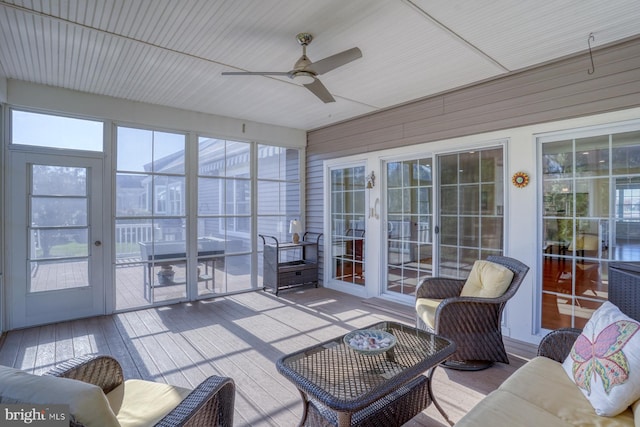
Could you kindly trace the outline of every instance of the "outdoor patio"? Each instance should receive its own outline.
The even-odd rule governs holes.
[[[322,288],[303,288],[281,293],[279,297],[263,291],[246,293],[193,303],[187,303],[60,323],[46,326],[13,331],[5,335],[0,346],[0,364],[19,368],[39,374],[72,357],[92,353],[111,354],[123,364],[126,378],[140,378],[188,387],[193,387],[212,374],[232,377],[236,381],[235,426],[291,426],[297,424],[303,407],[297,389],[276,371],[275,361],[283,355],[382,320],[394,320],[413,325],[412,308],[375,299],[367,300]],[[485,395],[494,389],[529,358],[533,357],[532,347],[507,341],[511,365],[499,364],[481,372],[465,372],[440,369],[435,370],[434,391],[440,403],[453,421],[457,420]],[[444,426],[448,425],[432,405],[406,425],[415,426]]]

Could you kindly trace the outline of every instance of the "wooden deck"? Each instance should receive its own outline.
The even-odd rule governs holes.
[[[0,348],[0,364],[17,367],[33,373],[39,374],[72,357],[92,353],[110,354],[122,362],[126,378],[140,378],[192,388],[210,374],[230,376],[236,381],[235,426],[296,426],[303,410],[298,390],[275,370],[275,361],[282,355],[382,320],[394,320],[413,325],[412,308],[374,299],[367,300],[322,288],[304,288],[280,293],[279,298],[268,292],[252,292],[198,302],[159,307],[9,332],[3,336]],[[460,372],[440,368],[435,371],[434,392],[448,415],[456,421],[483,397],[496,387],[532,355],[530,345],[509,346],[520,355],[510,352],[511,365],[497,364],[488,370],[477,372]],[[407,426],[444,426],[448,425],[432,405],[410,422]]]

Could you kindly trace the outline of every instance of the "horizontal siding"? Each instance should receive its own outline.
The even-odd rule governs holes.
[[[322,187],[323,187],[323,170],[321,161],[316,161],[307,166],[306,171],[306,181],[305,194],[307,194],[305,201],[306,230],[315,233],[323,233],[323,225],[324,199]],[[318,261],[319,265],[318,275],[318,279],[322,284],[323,280],[324,253],[323,249],[325,245],[322,239],[319,246],[319,257]],[[313,194],[313,197],[309,197],[308,194]]]
[[[593,50],[595,72],[589,75],[590,57],[585,53],[451,91],[331,126],[311,131],[307,134],[306,187],[307,229],[321,232],[323,227],[323,200],[322,164],[324,160],[410,145],[559,120],[607,112],[640,106],[640,38],[635,38],[621,43]]]
[[[534,113],[545,107],[538,104],[541,98],[548,99],[556,99],[577,92],[588,92],[609,85],[609,79],[618,74],[626,72],[635,73],[635,82],[637,82],[640,68],[640,38],[594,52],[596,72],[590,75],[586,72],[590,63],[587,55],[581,55],[564,60],[467,87],[335,125],[309,132],[308,137],[308,156],[324,153],[329,154],[329,158],[343,156],[342,152],[363,144],[358,139],[364,134],[382,138],[392,128],[416,121],[432,118],[446,120],[450,114],[455,114],[456,121],[477,115],[476,109],[487,111],[494,111],[510,101],[525,104],[528,96],[533,96],[528,111]],[[397,147],[397,137],[392,137],[387,148]],[[422,141],[435,140],[427,132]],[[602,111],[594,105],[593,115]],[[557,119],[576,117],[572,115],[566,117],[557,117]],[[623,103],[620,108],[629,107]],[[373,143],[379,140],[372,138]],[[630,87],[633,92],[637,89]],[[490,129],[497,130],[498,126]]]

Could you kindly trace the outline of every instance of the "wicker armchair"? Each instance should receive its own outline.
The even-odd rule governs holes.
[[[232,379],[224,377],[211,376],[198,385],[183,401],[155,425],[163,427],[176,426],[216,426],[231,427],[233,422],[235,391],[235,385]],[[104,355],[89,355],[75,358],[61,364],[44,374],[87,382],[101,387],[105,394],[110,392],[124,382],[123,370],[118,361],[112,357]],[[72,421],[70,425],[73,427],[82,425]]]
[[[436,306],[434,328],[427,325],[420,316],[416,316],[417,327],[433,332],[453,340],[457,346],[456,351],[442,366],[463,370],[478,370],[487,368],[495,362],[509,363],[501,334],[501,315],[507,301],[515,294],[530,268],[518,260],[503,256],[489,256],[486,260],[505,266],[515,273],[508,288],[500,297],[494,298],[464,297],[459,296],[466,280],[435,277],[425,279],[416,291],[416,299],[423,298],[437,300],[443,300]]]

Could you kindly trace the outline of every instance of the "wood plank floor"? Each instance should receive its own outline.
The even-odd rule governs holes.
[[[14,331],[4,334],[0,348],[0,364],[15,367],[39,374],[72,357],[92,353],[111,354],[123,364],[126,378],[140,378],[192,388],[211,374],[233,377],[237,385],[234,426],[296,426],[303,410],[298,390],[275,370],[275,361],[283,355],[382,320],[392,320],[413,324],[412,308],[375,299],[367,300],[323,288],[309,288],[280,293],[279,298],[268,292],[252,292],[192,303],[185,303]],[[435,371],[434,392],[445,411],[455,422],[483,397],[495,388],[520,366],[533,356],[529,345],[509,346],[518,353],[510,353],[510,365],[498,364],[481,372],[460,372],[440,368]],[[410,422],[406,426],[444,426],[448,425],[432,405]]]

